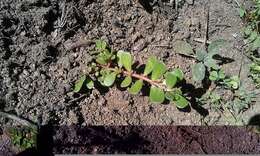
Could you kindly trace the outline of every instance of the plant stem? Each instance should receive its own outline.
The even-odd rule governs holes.
[[[110,71],[116,72],[120,72],[122,74],[126,76],[130,76],[136,78],[147,82],[152,85],[162,89],[164,90],[168,90],[169,91],[169,89],[166,89],[168,88],[164,86],[160,81],[156,81],[152,80],[147,77],[143,75],[138,74],[128,71],[123,70],[119,70],[114,68],[103,65],[99,65],[101,64],[97,65],[102,68],[104,68]]]

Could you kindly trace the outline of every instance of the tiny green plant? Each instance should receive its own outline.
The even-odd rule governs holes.
[[[36,147],[36,145],[37,131],[35,129],[27,127],[22,127],[24,128],[10,128],[8,132],[11,138],[13,145],[14,145],[24,150],[29,148]]]
[[[223,103],[221,96],[215,92],[213,91],[207,91],[206,94],[204,94],[201,98],[197,99],[197,101],[200,105],[204,105],[209,103],[211,108],[216,111],[217,111],[221,110],[222,106],[222,101]]]
[[[246,110],[250,107],[253,102],[255,102],[256,94],[254,91],[247,91],[244,87],[240,87],[239,90],[236,91],[232,101],[229,101],[226,106],[230,110],[237,116],[242,112]]]
[[[250,75],[248,75],[252,78],[256,85],[256,88],[259,88],[260,84],[260,71],[258,70],[259,66],[260,59],[259,58],[260,38],[260,0],[253,0],[254,4],[255,4],[251,10],[247,9],[243,6],[239,4],[240,8],[240,17],[244,19],[247,24],[243,29],[243,31],[242,31],[244,35],[246,46],[246,54],[252,61],[253,62],[250,67]],[[257,51],[258,49],[258,53]]]
[[[184,96],[182,92],[180,87],[177,87],[180,82],[184,79],[184,73],[179,69],[168,70],[165,64],[161,61],[157,59],[153,56],[149,57],[145,66],[144,70],[140,71],[134,64],[133,56],[128,52],[122,51],[122,50],[115,52],[109,48],[106,42],[102,40],[97,40],[95,50],[97,52],[93,60],[88,67],[88,74],[81,77],[76,83],[74,91],[79,92],[85,85],[87,89],[91,89],[95,87],[95,83],[99,83],[106,87],[110,87],[116,83],[118,77],[118,80],[123,79],[120,83],[120,88],[128,88],[129,93],[135,95],[139,93],[142,89],[146,83],[150,88],[149,98],[152,103],[163,103],[167,100],[175,104],[178,108],[182,109],[188,106],[189,102]]]
[[[222,72],[220,67],[218,64],[216,59],[214,59],[214,56],[218,54],[221,47],[222,46],[226,43],[225,40],[215,40],[217,41],[213,41],[208,47],[207,51],[203,50],[197,50],[195,56],[197,63],[192,67],[192,71],[193,79],[195,82],[200,82],[202,81],[206,78],[207,70],[210,74],[210,78],[215,80],[222,79],[223,77],[223,72]]]
[[[260,63],[254,62],[256,63],[252,63],[250,66],[250,76],[253,80],[256,86],[256,88],[260,88]]]

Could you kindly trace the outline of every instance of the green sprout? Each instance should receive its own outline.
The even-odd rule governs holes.
[[[97,54],[94,59],[91,63],[89,67],[89,72],[87,76],[85,75],[80,78],[76,83],[74,90],[75,92],[79,92],[84,86],[89,89],[94,88],[97,82],[106,87],[110,87],[114,85],[117,79],[123,79],[120,83],[120,87],[124,88],[128,88],[129,93],[135,95],[141,91],[146,83],[150,88],[149,98],[152,103],[162,103],[167,100],[175,104],[178,108],[182,109],[188,106],[189,102],[183,95],[180,87],[177,87],[180,82],[184,79],[184,73],[179,69],[168,70],[165,64],[161,61],[157,59],[153,56],[149,57],[145,66],[144,70],[141,72],[133,66],[134,62],[132,55],[128,52],[122,51],[115,52],[110,49],[105,41],[97,40],[95,50]]]
[[[225,44],[225,40],[216,40],[209,45],[207,51],[203,50],[197,50],[195,57],[198,63],[197,63],[192,67],[192,71],[193,79],[195,82],[199,82],[203,81],[206,77],[207,70],[208,72],[209,70],[211,77],[210,75],[210,79],[216,79],[216,80],[223,77],[223,75],[220,67],[217,62],[217,60],[213,58],[216,55],[218,55],[220,48]]]

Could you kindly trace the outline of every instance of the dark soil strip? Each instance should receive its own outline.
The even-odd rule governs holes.
[[[126,153],[130,154],[135,153],[169,154],[231,154],[245,154],[243,153],[252,154],[260,153],[260,136],[255,132],[253,127],[231,127],[221,126],[207,127],[185,126],[106,126],[98,126],[82,127],[72,126],[56,127],[47,126],[42,127],[38,138],[38,151],[29,150],[23,152],[39,152],[44,155],[63,154],[103,154]]]

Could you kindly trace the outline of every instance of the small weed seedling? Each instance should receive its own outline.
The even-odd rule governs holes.
[[[23,128],[10,128],[8,132],[11,138],[13,145],[14,145],[24,150],[29,148],[36,147],[36,145],[37,131],[35,129],[27,127]]]
[[[251,10],[246,10],[242,5],[238,4],[240,7],[240,17],[244,19],[247,23],[247,25],[242,31],[244,35],[246,46],[246,54],[253,62],[250,67],[250,77],[252,78],[256,85],[256,89],[260,87],[260,74],[259,65],[260,60],[259,56],[260,40],[260,0],[253,0],[255,4],[253,9]]]
[[[138,73],[138,70],[133,67],[134,61],[132,56],[129,52],[121,51],[115,52],[108,47],[107,43],[101,40],[97,40],[95,49],[97,53],[94,60],[89,67],[88,72],[88,76],[85,75],[81,77],[79,81],[76,83],[74,91],[79,92],[84,85],[89,89],[92,89],[95,85],[96,82],[98,82],[102,85],[107,87],[111,87],[115,82],[117,78],[124,78],[120,85],[121,88],[127,88],[130,93],[135,95],[139,93],[143,87],[145,83],[149,85],[150,89],[149,98],[152,103],[163,103],[166,99],[175,104],[177,107],[182,109],[188,106],[189,104],[188,100],[183,96],[181,89],[175,86],[184,79],[184,74],[180,69],[176,69],[169,71],[164,63],[158,60],[152,56],[148,59],[143,71]]]
[[[253,80],[256,86],[256,88],[260,88],[260,63],[254,62],[256,63],[252,63],[250,66],[250,76]]]
[[[218,64],[216,59],[212,58],[216,55],[218,55],[221,45],[222,47],[225,43],[225,41],[223,40],[218,40],[213,42],[208,46],[208,47],[207,51],[203,50],[198,50],[196,53],[195,58],[197,59],[198,63],[197,63],[192,67],[192,71],[193,79],[195,82],[199,82],[203,81],[206,77],[207,70],[210,74],[210,78],[213,80],[217,80],[225,78],[224,77],[223,72]]]

